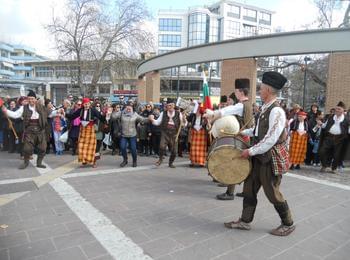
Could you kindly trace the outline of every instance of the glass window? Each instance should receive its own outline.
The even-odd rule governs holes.
[[[209,42],[209,31],[210,19],[209,15],[201,13],[191,13],[189,17],[189,22],[190,20],[189,26],[189,30],[188,45],[190,46],[207,43]]]
[[[247,37],[256,35],[257,34],[257,30],[256,26],[249,25],[245,24],[243,24],[243,36],[247,36]]]
[[[164,34],[160,34],[158,40],[160,41],[158,42],[160,47],[181,47],[181,35]]]
[[[160,18],[159,21],[159,31],[176,31],[180,32],[182,29],[182,20],[180,19],[176,19]]]
[[[240,18],[240,7],[238,6],[232,5],[228,5],[228,7],[227,16],[236,18]]]
[[[260,27],[259,28],[259,34],[270,34],[271,33],[271,29],[270,28]]]
[[[53,75],[53,69],[50,67],[39,66],[35,68],[36,73],[36,77],[52,77]]]
[[[228,21],[228,28],[227,26],[228,32],[229,34],[240,35],[240,23],[238,22],[232,21]]]
[[[245,8],[244,11],[244,15],[243,17],[245,20],[252,21],[256,22],[257,20],[257,11],[255,10]]]
[[[259,22],[260,24],[271,25],[271,14],[262,12],[260,12],[259,15]]]

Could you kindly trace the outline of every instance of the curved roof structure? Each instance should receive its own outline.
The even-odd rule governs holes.
[[[179,66],[214,61],[219,61],[229,59],[273,56],[296,55],[300,54],[338,52],[345,51],[350,51],[350,28],[343,29],[331,29],[311,30],[282,33],[278,33],[223,41],[181,49],[153,57],[140,63],[137,68],[137,74],[140,76],[148,72]]]

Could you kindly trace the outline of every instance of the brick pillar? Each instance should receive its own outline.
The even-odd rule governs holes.
[[[245,59],[238,59],[224,60],[222,63],[221,86],[221,95],[225,95],[229,96],[234,90],[234,83],[237,78],[246,78],[250,79],[250,92],[249,99],[253,102],[255,102],[256,94],[256,81],[257,75],[256,64],[256,60],[253,58],[247,58]]]
[[[325,113],[328,113],[330,109],[337,105],[338,101],[343,101],[348,109],[350,106],[350,52],[345,52],[341,53],[334,53],[330,54],[329,59],[328,75],[327,79],[326,100]]]
[[[145,102],[146,100],[146,81],[145,77],[142,77],[138,79],[136,86],[136,88],[138,92],[138,101],[141,102]]]
[[[155,102],[159,102],[160,100],[160,74],[158,71],[154,71],[146,74],[146,90],[145,101],[148,102],[150,101]]]

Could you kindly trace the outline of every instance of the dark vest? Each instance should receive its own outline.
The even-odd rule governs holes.
[[[348,133],[349,126],[349,122],[346,116],[344,116],[344,119],[340,124],[342,138],[346,138]],[[324,128],[325,133],[329,133],[329,131],[334,124],[334,121],[333,116],[330,116],[328,119],[325,129]]]
[[[47,129],[48,125],[47,120],[48,115],[47,114],[46,107],[45,109],[42,105],[36,104],[35,107],[38,114],[39,114],[38,125],[42,131]],[[29,109],[29,105],[25,105],[23,108],[23,116],[24,128],[26,129],[30,124],[30,119],[32,115],[33,112]]]
[[[244,127],[246,129],[252,128],[254,125],[254,120],[252,119],[253,115],[253,111],[251,102],[248,100],[246,100],[242,102],[243,106],[243,115],[242,117],[237,115],[238,116],[236,116],[240,125],[240,128]]]
[[[258,135],[257,137],[255,136],[256,128],[254,130],[254,143],[256,144],[264,138],[268,131],[269,127],[269,117],[271,112],[273,108],[278,107],[279,107],[279,103],[275,102],[265,111],[261,113],[260,112],[259,121]],[[271,154],[269,150],[267,153],[260,155],[256,155],[256,156],[261,162],[265,163],[271,160]],[[284,129],[281,134],[281,135],[276,143],[276,144],[281,143],[287,139],[287,134],[286,129]]]
[[[160,126],[162,131],[166,131],[168,128],[169,130],[168,125],[169,119],[167,111],[164,111],[163,113],[161,125]],[[180,112],[175,110],[175,114],[173,118],[174,124],[177,132],[180,126]]]

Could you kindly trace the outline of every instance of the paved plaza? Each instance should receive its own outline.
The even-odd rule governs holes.
[[[68,154],[61,156],[49,155],[44,158],[48,168],[40,171],[31,165],[25,170],[16,170],[20,162],[18,154],[0,153],[0,260],[31,260],[54,259],[76,260],[85,259],[103,260],[112,259],[287,259],[349,259],[350,251],[350,172],[349,167],[339,174],[319,173],[315,167],[304,167],[299,171],[294,171],[283,178],[281,189],[289,203],[297,228],[289,237],[274,237],[267,232],[279,225],[279,218],[273,207],[267,200],[264,194],[260,190],[257,212],[250,231],[230,230],[224,227],[223,222],[237,219],[240,215],[242,207],[242,198],[237,197],[232,201],[217,201],[215,195],[224,192],[225,188],[219,187],[210,179],[205,168],[189,168],[188,158],[176,158],[176,169],[171,169],[165,164],[158,168],[154,167],[155,157],[138,157],[138,168],[129,167],[119,168],[121,158],[107,152],[99,162],[98,168],[80,168],[75,158]],[[238,192],[242,190],[242,185],[237,187]]]

